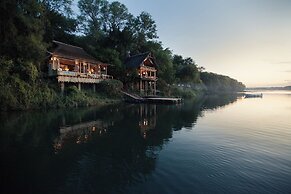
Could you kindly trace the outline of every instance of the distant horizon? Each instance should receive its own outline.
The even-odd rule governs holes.
[[[287,87],[291,86],[291,84],[281,85],[280,84],[278,85],[274,84],[276,85],[269,84],[271,85],[261,85],[247,86],[246,84],[246,88],[266,88],[279,87],[283,87],[281,88],[286,87]]]

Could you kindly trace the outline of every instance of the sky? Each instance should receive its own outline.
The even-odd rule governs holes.
[[[291,0],[118,0],[122,3],[126,5],[130,13],[137,15],[144,11],[151,14],[157,25],[159,39],[165,48],[169,48],[176,54],[193,58],[198,65],[204,67],[209,71],[229,76],[243,82],[247,87],[270,86],[282,86],[291,85]]]

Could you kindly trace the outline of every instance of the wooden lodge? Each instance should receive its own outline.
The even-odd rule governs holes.
[[[132,71],[132,70],[137,72],[136,77],[130,83],[126,83],[127,90],[128,89],[135,90],[139,92],[142,95],[156,95],[156,89],[157,75],[156,77],[157,69],[157,65],[154,57],[152,53],[150,52],[146,52],[148,53],[144,53],[128,57],[125,63],[126,67],[128,70],[128,72]]]
[[[67,44],[57,41],[53,41],[53,48],[51,52],[49,52],[50,56],[48,67],[48,75],[53,78],[56,78],[57,82],[60,83],[62,92],[64,91],[65,83],[72,83],[77,84],[80,90],[82,84],[90,84],[93,86],[93,90],[95,90],[95,84],[96,84],[105,79],[112,79],[112,76],[107,75],[108,64],[100,62],[90,55],[83,50],[83,48]]]

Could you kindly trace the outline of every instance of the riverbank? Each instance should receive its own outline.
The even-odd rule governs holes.
[[[19,83],[22,84],[16,88],[26,88],[24,89],[12,89],[11,87],[7,90],[1,90],[7,93],[1,93],[0,100],[0,111],[22,111],[27,110],[50,109],[57,109],[78,107],[99,106],[110,104],[121,103],[122,99],[120,95],[116,95],[107,94],[103,92],[95,92],[88,90],[78,90],[78,88],[74,86],[68,87],[64,93],[65,94],[61,94],[59,90],[53,85],[46,84],[30,85],[23,83]]]
[[[62,94],[57,84],[45,79],[39,79],[34,81],[26,82],[23,80],[13,76],[9,78],[7,73],[7,82],[2,81],[0,85],[0,90],[5,92],[0,92],[0,111],[28,110],[47,109],[57,109],[78,107],[101,106],[109,104],[115,104],[124,101],[123,95],[120,91],[122,90],[123,86],[122,82],[118,80],[109,80],[103,81],[96,85],[96,93],[90,88],[79,90],[76,86],[72,85],[66,88]],[[166,97],[181,98],[186,100],[189,99],[201,99],[205,95],[212,92],[205,87],[204,89],[197,89],[175,85],[162,85],[157,96]]]
[[[51,86],[43,88],[36,93],[38,94],[26,96],[25,100],[19,98],[19,94],[13,97],[18,99],[11,99],[7,101],[2,102],[0,110],[3,112],[8,111],[22,111],[48,109],[63,109],[70,108],[93,107],[103,107],[109,105],[119,104],[127,101],[120,89],[114,89],[110,87],[110,91],[105,91],[99,88],[101,91],[95,92],[88,90],[79,90],[76,86],[72,86],[67,88],[64,94],[62,94],[56,89]],[[226,93],[215,93],[203,90],[199,90],[183,89],[175,87],[175,88],[172,87],[160,96],[155,96],[157,97],[166,98],[164,97],[179,99],[185,101],[200,101],[206,97],[224,98],[224,96],[232,96],[237,94],[232,92]],[[28,93],[33,92],[30,90],[28,90]],[[37,91],[36,88],[32,91]]]

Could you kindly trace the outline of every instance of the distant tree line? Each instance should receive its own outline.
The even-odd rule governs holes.
[[[248,90],[291,90],[291,86],[286,86],[282,87],[255,87],[245,88]]]
[[[245,89],[245,85],[243,83],[239,82],[238,81],[227,76],[217,74],[208,72],[201,72],[200,75],[201,81],[206,85],[207,89],[211,92],[233,92],[242,91]]]
[[[162,44],[158,39],[156,23],[148,12],[143,12],[136,16],[130,13],[125,5],[117,1],[111,2],[104,0],[78,0],[78,6],[80,11],[77,16],[72,9],[72,0],[1,0],[0,5],[0,11],[1,15],[0,24],[0,62],[1,66],[0,73],[0,105],[7,105],[29,107],[33,104],[37,104],[41,106],[46,105],[50,106],[57,96],[56,91],[44,78],[42,68],[47,55],[46,51],[52,46],[52,39],[79,46],[83,48],[98,60],[112,64],[109,69],[109,73],[118,79],[123,80],[125,68],[123,62],[128,56],[149,51],[153,52],[158,65],[158,73],[160,89],[165,89],[175,83],[201,83],[201,81],[207,85],[211,82],[210,90],[216,84],[212,76],[206,76],[206,73],[201,73],[202,68],[198,66],[192,58],[184,58],[179,55],[174,55],[169,48],[164,48]],[[215,88],[222,88],[224,83],[228,85],[223,88],[235,88],[240,84],[231,78],[219,76],[214,79],[219,80],[220,86]]]

